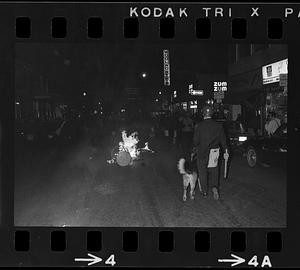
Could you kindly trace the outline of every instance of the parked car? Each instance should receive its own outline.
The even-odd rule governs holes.
[[[217,121],[222,123],[223,125],[227,140],[228,145],[230,146],[231,150],[236,151],[241,151],[243,150],[242,145],[250,138],[254,137],[254,134],[245,131],[241,124],[239,122],[235,121],[231,121],[217,120]]]
[[[271,137],[266,137],[262,136],[254,138],[247,140],[243,146],[244,150],[244,154],[247,160],[248,165],[253,168],[260,164],[274,165],[284,167],[286,166],[288,146],[287,143],[287,124],[282,124]]]

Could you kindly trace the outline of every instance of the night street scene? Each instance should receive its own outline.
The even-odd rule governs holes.
[[[125,42],[115,43],[17,43],[15,49],[15,169],[14,220],[15,226],[50,226],[67,227],[71,226],[118,227],[286,227],[287,151],[288,46],[280,44],[259,44],[185,43],[163,42],[150,44]]]

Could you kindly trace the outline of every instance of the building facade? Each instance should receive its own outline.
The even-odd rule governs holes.
[[[250,128],[255,130],[261,135],[265,134],[264,126],[269,113],[273,111],[277,114],[280,119],[284,121],[287,111],[287,78],[288,50],[287,45],[277,44],[232,44],[229,48],[229,61],[228,74],[229,82],[228,93],[224,101],[229,104],[240,105],[243,122]]]

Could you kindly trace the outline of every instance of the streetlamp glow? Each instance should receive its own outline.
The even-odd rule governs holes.
[[[158,102],[158,99],[154,100],[157,102]]]
[[[162,94],[160,90],[159,95],[161,95]]]
[[[144,71],[142,74],[143,79],[144,77],[145,79],[147,75]]]
[[[87,95],[86,92],[83,92],[83,96],[86,96]]]

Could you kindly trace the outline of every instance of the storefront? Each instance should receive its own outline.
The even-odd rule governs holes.
[[[235,120],[238,114],[241,114],[243,123],[247,129],[251,130],[260,135],[266,135],[265,125],[269,112],[275,112],[279,119],[283,122],[287,111],[287,59],[283,59],[260,67],[252,71],[234,76],[231,77],[229,86],[229,90],[225,96],[224,106],[230,110],[231,120]]]
[[[287,104],[288,82],[288,59],[284,59],[279,61],[266,65],[262,67],[263,87],[265,94],[265,110],[264,114],[265,118],[265,123],[268,116],[271,112],[276,112],[276,117],[280,119],[282,123],[286,121],[287,113]]]
[[[267,115],[272,111],[280,115],[285,115],[287,108],[287,63],[288,53],[287,46],[283,44],[268,44],[263,51],[251,51],[248,56],[236,58],[230,61],[228,70],[229,78],[228,90],[222,103],[230,105],[231,109],[232,120],[235,120],[237,115],[241,114],[242,123],[250,132],[254,131],[258,135],[265,135],[265,126]],[[236,49],[242,49],[243,45],[239,44],[239,46],[235,46]]]

